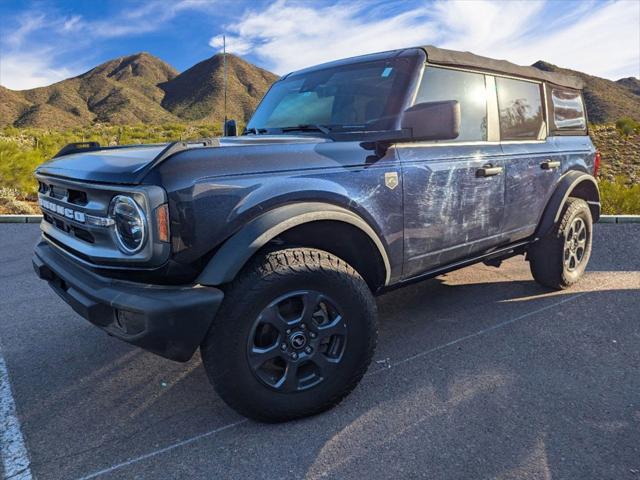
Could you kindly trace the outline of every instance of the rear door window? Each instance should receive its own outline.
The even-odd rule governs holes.
[[[534,140],[544,138],[546,128],[543,117],[543,108],[540,84],[501,77],[497,77],[496,82],[500,124],[501,140]]]
[[[586,122],[585,111],[581,93],[577,91],[553,87],[551,90],[551,95],[553,111],[553,123],[556,130],[586,130]]]
[[[420,103],[453,100],[457,100],[460,105],[461,122],[459,135],[454,141],[487,141],[487,96],[485,82],[485,76],[481,74],[426,66],[415,102]]]

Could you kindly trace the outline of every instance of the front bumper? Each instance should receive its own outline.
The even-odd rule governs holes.
[[[167,358],[178,361],[188,361],[203,340],[223,299],[223,292],[215,288],[196,285],[182,286],[162,286],[117,280],[100,276],[84,268],[44,240],[36,246],[33,258],[33,266],[38,276],[47,281],[56,293],[84,318],[117,338]]]

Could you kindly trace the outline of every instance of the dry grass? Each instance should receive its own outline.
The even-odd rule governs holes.
[[[21,214],[25,215],[34,214],[39,214],[40,211],[36,203],[31,201],[27,201],[23,198],[20,195],[15,189],[0,187],[0,214]]]

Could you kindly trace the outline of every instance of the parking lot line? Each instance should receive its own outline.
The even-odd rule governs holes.
[[[170,445],[163,448],[112,466],[80,478],[77,480],[89,480],[141,461],[189,444],[199,440],[216,434],[248,422],[247,418],[241,420],[198,435]]]
[[[491,326],[473,333],[453,340],[449,342],[418,353],[393,363],[389,363],[386,368],[381,368],[367,373],[367,376],[376,374],[397,366],[407,363],[419,358],[443,349],[450,347],[467,340],[473,338],[483,335],[492,331],[509,325],[541,312],[545,311],[576,299],[591,292],[582,292],[561,300],[529,312],[519,316]]]
[[[447,348],[470,339],[474,338],[499,329],[527,318],[534,315],[548,310],[579,298],[591,292],[580,292],[582,293],[573,294],[568,297],[540,308],[536,309],[486,328],[418,353],[394,363],[390,363],[388,367],[372,371],[366,374],[367,377],[407,363],[430,354]],[[151,452],[82,477],[76,480],[89,480],[150,458],[208,437],[248,422],[246,419],[241,420],[175,443],[161,449]]]
[[[31,480],[32,476],[30,468],[30,463],[28,454],[22,433],[20,423],[17,414],[9,377],[5,361],[0,349],[0,454],[2,458],[4,470],[4,478],[15,480]]]

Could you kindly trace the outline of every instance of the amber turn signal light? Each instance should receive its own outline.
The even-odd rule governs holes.
[[[163,242],[169,242],[169,218],[168,205],[164,204],[159,206],[155,211],[158,239]]]

